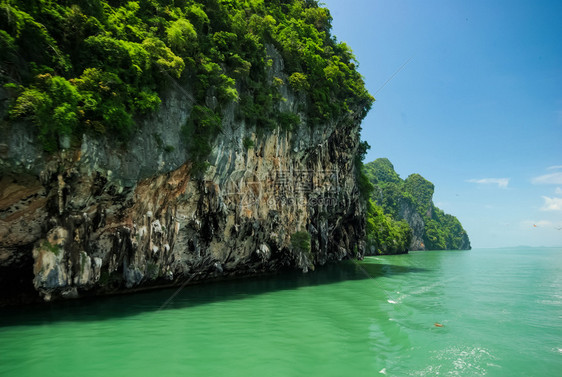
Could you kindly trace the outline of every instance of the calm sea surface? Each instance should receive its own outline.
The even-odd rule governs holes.
[[[175,291],[169,290],[22,309],[0,309],[0,376],[278,376],[538,376],[562,376],[562,249],[525,249],[521,248],[442,252],[417,252],[400,256],[370,257],[359,263],[348,262],[306,274],[294,274],[185,287],[165,308],[159,310]]]

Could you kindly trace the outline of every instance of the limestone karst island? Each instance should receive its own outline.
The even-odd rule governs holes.
[[[96,0],[58,1],[36,0],[3,0],[0,9],[0,304],[22,304],[111,294],[296,270],[307,272],[344,259],[362,259],[365,255],[405,253],[410,250],[470,249],[468,237],[458,220],[432,205],[433,184],[414,173],[403,181],[386,158],[363,165],[367,143],[360,140],[361,122],[375,101],[366,89],[350,47],[330,34],[332,15],[315,1],[142,0],[138,1]]]

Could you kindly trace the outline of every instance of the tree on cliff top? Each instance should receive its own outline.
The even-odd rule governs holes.
[[[368,163],[364,165],[364,169],[366,173],[370,178],[373,184],[396,183],[402,182],[399,176],[395,171],[394,167],[390,161],[386,158],[380,158],[376,160]]]
[[[12,119],[23,119],[34,123],[44,148],[51,152],[61,147],[60,140],[66,137],[78,144],[83,133],[115,135],[125,141],[136,131],[135,118],[156,110],[160,106],[162,92],[175,80],[182,86],[193,88],[192,105],[207,107],[206,98],[215,97],[219,106],[213,106],[211,117],[220,116],[221,107],[237,101],[240,117],[264,132],[279,125],[290,129],[300,122],[299,118],[278,111],[283,100],[279,87],[285,84],[304,95],[306,119],[310,126],[320,125],[331,119],[340,119],[355,111],[363,118],[373,102],[357,69],[357,63],[349,47],[330,36],[332,15],[314,0],[299,1],[163,0],[116,1],[102,0],[3,0],[0,4],[0,82],[12,96],[9,115]],[[283,56],[287,80],[269,75],[272,62],[266,46],[274,46]],[[192,122],[193,127],[202,127],[207,118]],[[63,96],[58,95],[58,87],[66,88]]]

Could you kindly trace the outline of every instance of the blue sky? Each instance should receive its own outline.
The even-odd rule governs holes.
[[[458,217],[469,234],[473,247],[532,246],[562,246],[562,20],[562,1],[404,0],[324,0],[323,4],[330,9],[333,19],[333,33],[337,39],[350,45],[360,65],[359,69],[376,101],[364,122],[362,137],[372,146],[365,162],[381,157],[388,157],[402,178],[417,172],[436,185],[434,202],[441,209]]]

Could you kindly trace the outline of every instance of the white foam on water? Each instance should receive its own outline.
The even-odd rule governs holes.
[[[404,298],[406,298],[410,295],[404,294],[400,295],[400,292],[398,291],[395,293],[400,296],[397,298],[392,297],[395,295],[391,295],[391,297],[391,299],[387,299],[387,302],[393,304],[398,304],[402,302]]]
[[[379,373],[382,374],[386,375],[386,368],[384,368],[380,370]]]
[[[428,366],[422,370],[416,371],[409,373],[409,375],[414,376],[439,376],[440,374],[440,370],[441,366],[439,365],[430,365]]]
[[[396,294],[399,295],[398,298],[394,299],[388,299],[387,302],[393,304],[403,303],[402,302],[403,300],[411,296],[423,294],[427,292],[431,291],[442,283],[438,282],[435,282],[435,283],[424,286],[421,287],[415,290],[414,290],[408,294],[400,294],[400,291],[396,291]],[[451,282],[451,279],[447,280]]]
[[[430,357],[431,363],[427,367],[421,370],[413,372],[409,375],[420,376],[437,376],[441,374],[449,376],[482,376],[488,374],[488,368],[501,368],[500,366],[493,363],[497,358],[491,354],[489,350],[479,347],[468,346],[464,347],[453,346],[438,351],[434,351],[434,356]]]

